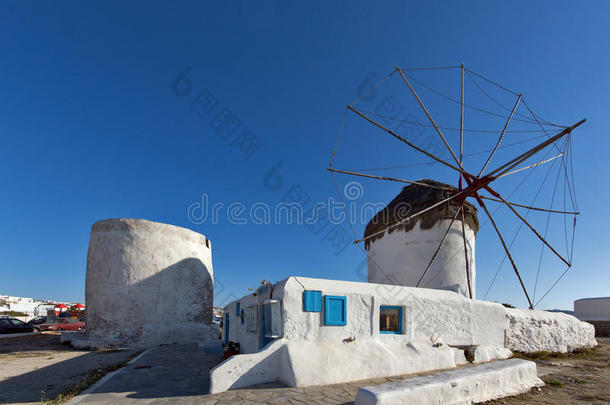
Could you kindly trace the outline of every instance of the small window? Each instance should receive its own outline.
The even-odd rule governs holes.
[[[240,323],[243,324],[245,323],[245,319],[244,310],[241,310],[240,313]]]
[[[240,316],[240,302],[237,302],[236,305],[235,315],[238,316]]]
[[[229,343],[229,335],[230,319],[229,312],[226,312],[223,326],[224,339],[224,343],[227,344]]]
[[[385,334],[402,334],[402,307],[398,306],[380,306],[380,322],[379,329],[380,333]]]
[[[324,298],[325,325],[337,326],[341,326],[346,325],[347,321],[346,304],[346,296],[333,296],[325,295]]]
[[[245,310],[245,319],[247,332],[254,333],[258,332],[258,318],[257,320],[258,312],[257,314],[258,309],[257,306],[248,306]]]
[[[322,292],[313,290],[307,290],[303,292],[303,310],[307,312],[321,312],[322,306]]]
[[[279,300],[271,300],[267,299],[264,303],[263,308],[263,319],[264,337],[269,338],[278,338],[282,337],[281,322],[281,309]]]

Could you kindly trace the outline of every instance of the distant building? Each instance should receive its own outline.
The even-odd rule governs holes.
[[[48,311],[53,309],[56,304],[63,304],[70,305],[72,303],[49,300],[38,300],[28,297],[21,297],[5,295],[0,295],[0,312],[8,311],[24,313],[31,317],[38,316],[46,316]]]
[[[610,336],[610,297],[597,297],[595,298],[585,298],[574,301],[574,312],[576,317],[581,320],[585,321],[594,325],[596,336]]]

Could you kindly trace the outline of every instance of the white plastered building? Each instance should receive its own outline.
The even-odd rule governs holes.
[[[257,384],[276,381],[295,387],[328,384],[456,367],[467,363],[466,354],[475,362],[507,358],[512,350],[566,352],[579,348],[595,346],[593,326],[567,314],[505,308],[500,304],[470,299],[451,291],[400,286],[296,277],[290,277],[273,285],[262,286],[257,291],[231,303],[224,308],[223,341],[240,343],[241,354],[229,358],[211,371],[211,393]]]

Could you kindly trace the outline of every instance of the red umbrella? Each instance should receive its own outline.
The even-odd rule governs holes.
[[[59,316],[69,308],[69,307],[63,304],[58,304],[54,306],[54,312],[55,316]]]

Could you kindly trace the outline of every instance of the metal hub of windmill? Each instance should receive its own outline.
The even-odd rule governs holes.
[[[529,108],[522,95],[512,91],[462,66],[419,68],[397,68],[368,90],[374,91],[391,77],[398,77],[428,122],[415,124],[430,128],[443,148],[444,156],[433,152],[385,123],[397,118],[366,111],[356,105],[366,94],[345,107],[346,113],[328,169],[331,173],[336,186],[335,173],[377,180],[396,182],[435,188],[440,186],[427,182],[370,174],[370,170],[343,170],[335,167],[335,160],[347,117],[353,115],[391,136],[421,156],[429,159],[428,164],[437,164],[454,171],[457,178],[457,187],[446,188],[447,197],[419,211],[404,217],[401,221],[373,234],[358,239],[350,222],[355,242],[366,253],[359,244],[403,224],[416,220],[421,215],[450,203],[459,207],[453,216],[446,233],[422,274],[420,281],[435,259],[456,219],[461,221],[467,278],[469,274],[469,266],[464,228],[464,205],[468,198],[484,211],[518,280],[531,310],[551,291],[572,265],[574,229],[572,229],[571,242],[566,238],[567,254],[562,254],[547,238],[550,216],[558,216],[567,224],[566,218],[574,217],[571,226],[575,228],[578,212],[575,199],[570,151],[570,133],[584,123],[584,119],[568,126],[551,123],[542,119]],[[524,225],[541,244],[541,261],[544,250],[548,250],[568,267],[536,303],[530,295],[510,249],[512,242],[508,243],[486,201],[494,202],[508,209],[515,221],[519,222],[519,232]],[[560,162],[553,198],[549,208],[544,208],[521,202],[510,201],[501,194],[496,186],[505,177],[527,172],[556,160]],[[484,163],[474,170],[464,168],[464,133],[476,130],[464,128],[465,107],[479,112],[505,118],[503,128],[495,131],[497,135]],[[538,131],[544,139],[509,157],[501,164],[493,164],[498,151],[506,147],[503,142],[511,132],[511,121],[517,121],[538,127],[528,132]],[[459,127],[445,127],[439,125],[416,90],[417,84],[437,96],[459,105]],[[459,99],[448,96],[414,77],[414,71],[452,70],[459,72],[460,88]],[[492,101],[505,110],[505,114],[499,114],[465,103],[464,81],[465,75]],[[499,102],[483,89],[479,82],[483,82],[516,98],[511,108]],[[564,196],[564,209],[552,208],[559,177],[563,177],[565,193],[570,197]],[[547,213],[546,230],[540,231],[528,219],[529,212]],[[516,113],[520,105],[525,107],[528,115]],[[571,211],[565,208],[566,197],[572,202]],[[452,138],[445,135],[450,130],[460,135]],[[384,169],[404,168],[415,165],[404,165]],[[451,145],[460,147],[456,153]],[[548,157],[554,149],[557,154]],[[548,182],[548,173],[542,182]],[[489,287],[498,275],[497,271]]]

